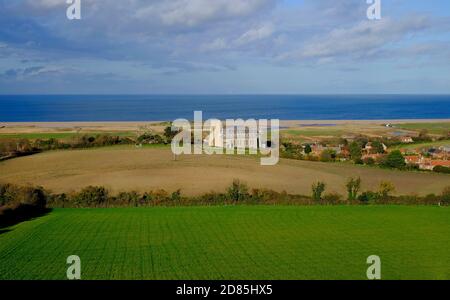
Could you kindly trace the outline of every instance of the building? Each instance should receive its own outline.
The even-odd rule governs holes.
[[[363,149],[362,149],[365,154],[372,154],[374,150],[374,148],[372,142],[368,142]],[[388,149],[388,148],[383,142],[382,144],[383,150],[385,153]]]
[[[427,170],[431,171],[437,166],[450,167],[450,160],[439,160],[435,159],[427,158],[421,155],[416,155],[414,156],[405,156],[405,162],[410,165],[417,165],[422,170]]]
[[[408,136],[402,136],[401,138],[400,136],[400,141],[403,143],[413,143],[414,141],[412,137]]]

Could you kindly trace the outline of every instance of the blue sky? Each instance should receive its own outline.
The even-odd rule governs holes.
[[[370,21],[366,19],[367,0],[152,0],[82,0],[82,21],[69,21],[66,17],[66,0],[0,0],[0,94],[259,94],[412,93],[450,94],[450,0],[382,0],[382,20]]]

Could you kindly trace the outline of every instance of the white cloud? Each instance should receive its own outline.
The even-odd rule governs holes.
[[[139,8],[135,15],[140,19],[155,18],[159,19],[164,25],[171,26],[179,25],[192,27],[202,24],[206,22],[243,17],[251,15],[266,8],[277,1],[272,0],[217,0],[213,1],[209,0],[163,0],[161,1],[154,1],[154,3]]]
[[[346,28],[338,28],[331,31],[330,33],[312,38],[306,41],[300,49],[282,54],[279,58],[286,59],[320,59],[325,62],[330,58],[334,58],[342,56],[347,57],[363,57],[378,50],[391,43],[399,42],[405,38],[410,34],[415,34],[421,31],[428,29],[431,25],[428,19],[424,17],[418,17],[414,18],[408,18],[400,20],[394,20],[386,18],[376,22],[370,21],[363,21]]]
[[[269,23],[256,28],[251,29],[246,32],[239,37],[235,42],[235,44],[239,46],[243,45],[268,38],[272,36],[275,30],[273,25]]]

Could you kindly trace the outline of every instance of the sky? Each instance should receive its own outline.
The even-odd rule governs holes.
[[[69,20],[66,16],[67,0],[0,0],[0,94],[375,94],[450,94],[450,0],[381,0],[382,20],[368,20],[366,13],[369,6],[365,0],[116,0],[81,0],[81,20]]]

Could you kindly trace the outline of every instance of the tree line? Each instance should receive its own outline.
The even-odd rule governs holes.
[[[136,191],[122,192],[113,194],[104,187],[98,186],[89,186],[77,192],[56,194],[48,191],[41,187],[24,187],[11,184],[0,184],[0,207],[14,209],[22,205],[33,206],[38,210],[44,208],[73,208],[96,207],[100,208],[115,207],[143,207],[160,206],[235,205],[239,204],[252,205],[355,205],[378,204],[427,205],[450,205],[450,186],[446,188],[438,195],[432,194],[425,196],[410,195],[406,196],[395,196],[395,186],[389,182],[381,182],[376,191],[362,191],[360,178],[349,178],[345,185],[347,193],[345,196],[335,192],[326,193],[327,183],[319,181],[313,184],[311,188],[311,195],[298,195],[285,192],[279,192],[268,189],[251,189],[244,183],[239,180],[234,180],[224,192],[211,192],[196,196],[187,196],[182,194],[181,190],[170,192],[160,189],[142,193]]]

